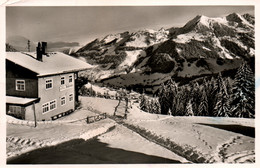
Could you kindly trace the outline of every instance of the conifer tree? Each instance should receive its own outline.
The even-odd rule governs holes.
[[[198,109],[198,116],[208,116],[208,101],[205,89],[203,87],[202,93],[201,102]]]
[[[211,80],[208,81],[208,86],[209,87],[205,88],[207,92],[205,93],[207,93],[208,105],[208,116],[214,116],[214,114],[213,114],[216,103],[216,96],[218,89],[216,80],[213,76],[211,79]]]
[[[168,114],[169,110],[172,108],[173,102],[173,98],[175,93],[174,92],[174,88],[176,84],[171,80],[170,80],[166,83],[168,84],[163,84],[161,88],[158,97],[159,95],[159,101],[161,108],[161,114]]]
[[[179,98],[178,93],[179,95],[178,90],[178,85],[176,83],[172,83],[171,91],[172,93],[173,98],[172,96],[171,108],[171,112],[173,116],[175,116],[177,111],[177,107],[179,106],[179,102],[178,100]]]
[[[198,109],[200,102],[201,96],[200,87],[198,83],[196,81],[193,85],[192,83],[191,90],[191,98],[190,100],[191,102],[194,115],[197,115]]]
[[[214,116],[223,117],[227,117],[231,116],[230,110],[229,99],[229,95],[227,89],[227,82],[226,80],[224,81],[220,72],[217,79],[218,87],[218,91],[216,97],[216,104],[214,110]]]
[[[186,111],[186,116],[194,116],[194,113],[193,113],[191,100],[189,100],[188,104],[187,102]]]
[[[171,111],[172,111],[172,115],[175,116],[179,114],[179,109],[181,105],[180,106],[181,98],[181,92],[177,91],[179,90],[177,89],[176,93],[173,99],[173,103]]]
[[[146,99],[143,93],[140,97],[140,104],[139,105],[141,110],[144,111],[148,112],[147,103]]]
[[[157,98],[153,98],[151,102],[152,109],[152,113],[160,114],[161,110],[160,108],[160,104]]]
[[[187,88],[186,86],[181,86],[183,87],[179,87],[178,96],[177,94],[178,98],[178,105],[176,106],[177,110],[176,109],[175,115],[180,116],[184,116],[186,112],[186,106],[188,102],[190,96],[190,92]]]
[[[255,96],[254,79],[254,75],[252,71],[248,65],[244,62],[239,68],[235,76],[235,81],[234,81],[231,100],[233,101],[231,102],[232,108],[232,115],[235,117],[239,117],[254,118],[255,116]]]

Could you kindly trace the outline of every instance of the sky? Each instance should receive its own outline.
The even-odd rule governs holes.
[[[22,36],[35,42],[39,41],[58,42],[78,42],[83,45],[97,38],[113,33],[118,33],[126,31],[133,31],[146,28],[151,29],[156,29],[182,26],[197,15],[204,15],[210,17],[222,17],[234,12],[241,14],[248,13],[254,15],[254,6],[86,6],[82,7],[80,6],[74,7],[70,6],[64,7],[19,7],[15,7],[6,7],[6,34],[7,38],[11,36]]]

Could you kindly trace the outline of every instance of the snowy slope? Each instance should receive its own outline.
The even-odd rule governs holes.
[[[222,17],[211,18],[206,16],[200,15],[189,21],[182,27],[178,28],[163,29],[157,30],[145,29],[130,33],[129,32],[107,35],[106,37],[95,40],[78,50],[75,55],[82,57],[89,63],[94,64],[99,66],[99,71],[96,71],[95,78],[98,81],[117,86],[142,85],[158,85],[157,81],[161,80],[165,75],[171,78],[172,76],[189,77],[200,76],[206,74],[212,74],[231,69],[236,69],[243,60],[248,60],[255,57],[254,17],[248,14],[242,15],[235,13]],[[154,74],[160,74],[156,79],[153,77],[147,78],[151,81],[147,83],[146,77]],[[223,64],[219,64],[218,60],[223,60]],[[145,80],[140,80],[143,76]]]
[[[132,41],[127,42],[126,45],[126,46],[133,47],[146,47],[162,42],[167,40],[168,38],[169,31],[165,30],[166,29],[161,29],[158,31],[153,30],[149,29],[143,29],[145,30],[141,30],[135,33],[134,34],[130,39]]]
[[[50,122],[38,122],[38,126],[34,128],[27,126],[20,120],[7,116],[7,153],[8,157],[14,156],[34,149],[56,145],[60,143],[79,138],[87,140],[95,136],[102,134],[101,136],[98,136],[99,140],[108,144],[112,147],[132,151],[168,158],[177,158],[185,162],[186,161],[173,153],[171,154],[163,144],[175,144],[174,151],[191,160],[201,163],[255,163],[255,138],[254,131],[255,123],[254,119],[238,118],[204,117],[176,117],[165,115],[147,113],[140,110],[137,104],[133,104],[129,111],[127,119],[122,121],[128,125],[126,126],[120,125],[113,131],[105,133],[108,129],[117,124],[111,119],[102,120],[88,125],[84,120],[78,121],[84,117],[106,112],[108,115],[113,116],[114,110],[118,103],[118,100],[107,99],[92,97],[80,97],[82,108],[69,115],[64,118]],[[156,142],[162,146],[152,143],[157,136],[160,140]],[[144,135],[150,135],[150,138],[146,136]],[[146,137],[146,139],[142,138],[141,136]],[[62,121],[70,121],[68,122],[60,122]]]
[[[181,147],[186,154],[198,159],[204,156],[206,162],[240,163],[250,163],[254,162],[255,156],[255,140],[253,132],[254,131],[255,123],[254,119],[238,118],[207,117],[200,117],[196,116],[190,117],[178,117],[156,114],[147,113],[140,110],[137,104],[134,104],[130,110],[129,108],[129,113],[127,117],[126,123],[147,131],[155,135],[166,141],[173,141]],[[118,101],[99,98],[89,98],[85,97],[80,100],[84,103],[84,107],[90,107],[99,111],[108,113],[109,115],[113,115],[115,106],[117,105]],[[200,156],[196,156],[197,153]]]

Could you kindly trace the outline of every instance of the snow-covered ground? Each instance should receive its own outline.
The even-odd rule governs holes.
[[[104,120],[94,123],[90,124],[86,124],[86,120],[79,120],[85,118],[88,116],[93,116],[97,114],[87,110],[80,109],[76,111],[70,115],[50,123],[38,122],[36,128],[31,125],[23,125],[22,122],[17,119],[12,118],[8,116],[6,120],[14,120],[13,124],[7,123],[7,157],[12,157],[20,154],[26,152],[39,148],[47,146],[51,146],[56,145],[60,143],[79,138],[88,139],[105,132],[111,127],[116,124],[112,121]],[[60,122],[66,120],[70,122]]]
[[[182,157],[181,157],[170,151],[157,144],[153,143],[142,137],[138,134],[132,131],[121,125],[118,125],[113,131],[109,132],[98,137],[99,140],[104,143],[109,144],[109,147],[121,149],[128,151],[136,152],[141,153],[148,155],[156,156],[166,158],[166,159],[177,160],[183,163],[188,163],[188,161]]]
[[[137,60],[138,56],[142,53],[142,50],[135,50],[133,51],[126,51],[125,54],[126,52],[126,56],[125,60],[118,66],[120,67],[122,67],[120,68],[130,66]]]
[[[146,113],[139,110],[135,104],[132,109],[129,109],[130,112],[125,121],[127,124],[134,125],[143,129],[147,130],[156,135],[162,137],[166,140],[169,139],[174,142],[185,150],[189,150],[191,149],[195,152],[200,154],[210,162],[240,163],[249,162],[254,162],[255,158],[255,149],[254,126],[254,119],[236,118],[206,117],[177,117],[155,114]],[[85,97],[81,99],[84,105],[103,112],[104,111],[113,116],[114,108],[117,104],[117,100],[105,100],[97,98],[89,98]]]
[[[78,121],[80,119],[85,118],[82,116],[92,116],[98,114],[87,110],[88,106],[83,106],[82,109],[76,111],[70,115],[60,119],[47,124],[43,122],[39,122],[37,127],[35,128],[19,124],[20,122],[17,121],[7,125],[7,156],[10,158],[23,153],[31,151],[35,149],[44,147],[49,146],[57,145],[64,142],[68,141],[72,139],[76,139],[81,138],[87,140],[99,134],[98,140],[103,143],[108,144],[108,147],[115,149],[119,149],[139,154],[144,154],[144,156],[150,156],[162,158],[168,159],[180,163],[189,163],[186,159],[177,155],[166,149],[161,146],[151,142],[132,131],[121,125],[116,124],[113,120],[109,119],[104,120],[91,124],[86,124],[84,120]],[[114,125],[116,125],[115,129],[105,134],[102,134]],[[16,121],[17,119],[7,116],[8,120]],[[123,158],[128,156],[116,156],[114,157]],[[64,123],[59,121],[70,121],[70,123]],[[104,101],[107,102],[117,102],[115,101]],[[108,157],[106,153],[103,157]],[[85,98],[82,98],[82,99],[84,103]],[[71,122],[74,120],[76,122]]]
[[[205,40],[203,35],[197,34],[199,33],[189,32],[191,33],[182,34],[178,35],[176,39],[174,39],[172,40],[178,43],[185,43],[183,44],[190,42],[192,40],[202,41]]]
[[[126,124],[120,125],[113,120],[108,118],[91,124],[86,124],[85,120],[77,121],[87,116],[90,116],[105,112],[109,115],[113,116],[115,108],[118,104],[118,100],[113,100],[100,98],[86,97],[80,97],[82,108],[76,111],[70,115],[50,123],[39,123],[36,128],[29,126],[17,124],[7,124],[7,156],[9,157],[38,148],[55,145],[72,139],[81,138],[86,140],[99,134],[98,139],[102,142],[107,144],[111,147],[160,157],[187,162],[185,159],[173,153],[166,147],[158,142],[159,145],[152,143],[153,139],[145,138],[140,132],[136,132],[133,128],[145,131],[160,138],[162,142],[169,142],[174,143],[179,147],[175,149],[181,149],[185,158],[192,158],[196,157],[195,160],[203,157],[205,162],[244,163],[255,162],[255,146],[254,123],[254,119],[203,117],[175,117],[166,115],[152,114],[141,111],[138,107],[138,104],[133,104],[132,108],[128,109],[129,112],[126,120],[121,120]],[[115,129],[109,132],[102,134],[115,125]],[[66,120],[71,122],[61,122]]]

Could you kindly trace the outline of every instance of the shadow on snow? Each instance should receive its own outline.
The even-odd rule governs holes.
[[[225,130],[228,131],[229,131],[242,134],[246,136],[250,136],[249,137],[255,138],[255,128],[253,127],[244,126],[240,125],[230,125],[214,124],[210,124],[200,123],[196,123],[198,124],[212,127]]]
[[[105,143],[100,142],[97,138],[86,141],[80,139],[72,140],[64,143],[58,144],[60,145],[50,147],[46,147],[29,152],[16,157],[11,158],[7,160],[7,164],[124,164],[153,163],[181,163],[181,162],[156,156],[148,155],[141,153],[114,148],[109,147],[109,145]]]

